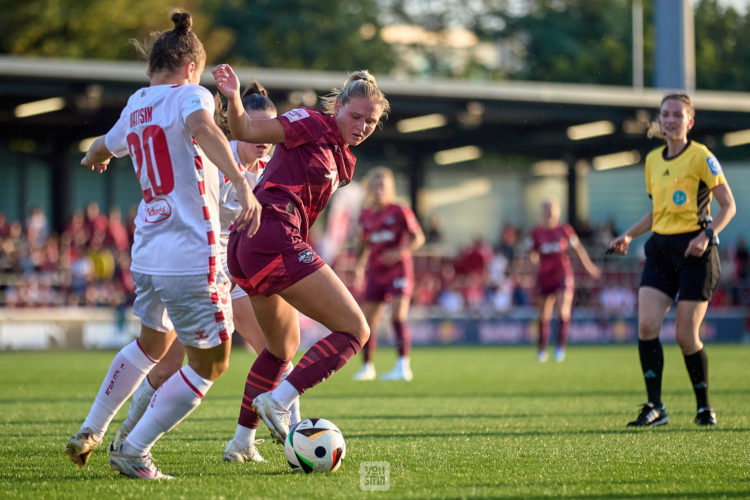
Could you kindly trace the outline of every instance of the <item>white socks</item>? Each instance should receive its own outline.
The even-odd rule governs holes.
[[[147,376],[146,376],[136,390],[132,397],[126,420],[123,422],[122,427],[128,429],[132,429],[139,420],[142,417],[156,390],[151,384]]]
[[[191,413],[200,403],[202,399],[214,382],[203,378],[188,365],[182,368],[159,387],[154,395],[143,416],[129,434],[123,446],[123,453],[131,455],[147,455],[154,444],[164,433],[169,431]]]
[[[396,368],[403,371],[405,369],[409,369],[410,367],[410,359],[407,355],[403,357],[399,357],[397,360],[396,364]]]
[[[145,376],[158,362],[149,357],[141,348],[136,339],[121,349],[115,357],[97,395],[89,413],[81,428],[89,428],[98,437],[102,437],[119,409],[135,390]]]
[[[283,406],[284,408],[289,409],[293,402],[299,398],[299,394],[292,384],[285,380],[283,380],[272,393],[272,398]]]
[[[242,449],[248,449],[254,444],[256,432],[256,429],[252,429],[238,424],[236,431],[233,441]]]
[[[291,413],[290,418],[290,426],[293,426],[300,422],[301,418],[300,409],[299,394],[296,399],[292,402],[289,408]],[[289,374],[291,373],[294,367],[293,363],[289,361],[285,370],[282,374],[281,378],[281,382],[284,382]]]

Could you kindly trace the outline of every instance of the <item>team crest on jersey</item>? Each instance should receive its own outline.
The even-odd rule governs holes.
[[[145,206],[145,214],[146,212],[145,222],[150,223],[157,223],[167,219],[171,216],[171,207],[167,200],[162,198],[153,199],[148,205]]]
[[[395,217],[391,215],[392,216],[388,216],[384,221],[385,224],[390,225],[394,224],[396,222]]]
[[[715,156],[711,156],[706,159],[706,160],[710,170],[714,175],[718,175],[723,172],[719,162],[718,161]]]
[[[301,108],[296,108],[298,109],[293,109],[281,115],[285,117],[291,122],[295,122],[302,119],[309,117],[310,115],[306,110]]]
[[[298,256],[298,261],[301,263],[308,264],[312,262],[314,258],[314,254],[311,250],[307,249],[302,251],[301,251]]]
[[[687,195],[684,191],[680,190],[678,190],[674,192],[672,196],[672,200],[675,205],[680,206],[686,203],[687,199]]]

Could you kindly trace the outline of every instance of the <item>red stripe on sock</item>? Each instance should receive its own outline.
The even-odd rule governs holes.
[[[136,341],[137,345],[143,354],[153,363],[158,363],[159,361],[152,358],[143,348],[140,343],[139,339],[137,337]]]
[[[330,356],[323,347],[316,343],[311,347],[313,348],[321,354],[322,358],[326,358]]]
[[[247,404],[243,401],[241,404],[242,408],[243,408],[252,412],[255,413],[255,411],[252,407],[252,406]]]
[[[250,372],[248,376],[252,376],[262,382],[268,383],[269,385],[273,386],[277,384],[277,381],[271,380],[256,373],[252,372]]]
[[[180,368],[179,372],[185,382],[192,391],[198,396],[202,399],[204,396],[188,379],[184,374],[182,370]]]
[[[332,353],[336,353],[337,351],[335,347],[329,342],[324,338],[322,338],[321,340],[320,338],[320,343],[325,345],[331,352]]]
[[[251,386],[255,387],[263,392],[268,392],[269,388],[265,386],[259,384],[253,381],[248,378],[246,381],[246,384],[253,385]]]

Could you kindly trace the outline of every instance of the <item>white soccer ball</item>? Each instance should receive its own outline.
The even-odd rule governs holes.
[[[346,445],[342,434],[336,425],[327,420],[319,418],[310,418],[302,421],[290,429],[284,444],[285,452],[288,462],[294,471],[307,473],[316,472],[335,472],[339,467],[346,454]]]

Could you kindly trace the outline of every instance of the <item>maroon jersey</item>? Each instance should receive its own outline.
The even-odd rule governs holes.
[[[575,232],[569,224],[563,224],[550,229],[539,226],[532,230],[531,235],[533,244],[532,249],[539,254],[539,266],[538,275],[539,287],[542,292],[558,289],[564,286],[572,286],[573,271],[567,252],[571,238],[575,237]]]
[[[259,202],[273,211],[277,218],[299,227],[301,236],[306,243],[310,228],[337,188],[349,183],[353,175],[356,159],[344,143],[334,116],[306,108],[297,108],[277,117],[284,129],[285,142],[277,145],[272,158],[264,170],[254,191]]]
[[[367,267],[367,282],[373,281],[381,283],[391,282],[395,279],[402,278],[413,279],[413,266],[410,252],[406,249],[402,253],[401,258],[396,264],[386,264],[381,261],[383,253],[396,247],[407,247],[410,236],[419,230],[418,222],[412,210],[407,207],[397,204],[390,204],[377,211],[370,208],[363,209],[359,218],[359,222],[362,229],[362,239],[370,244],[370,252]]]

